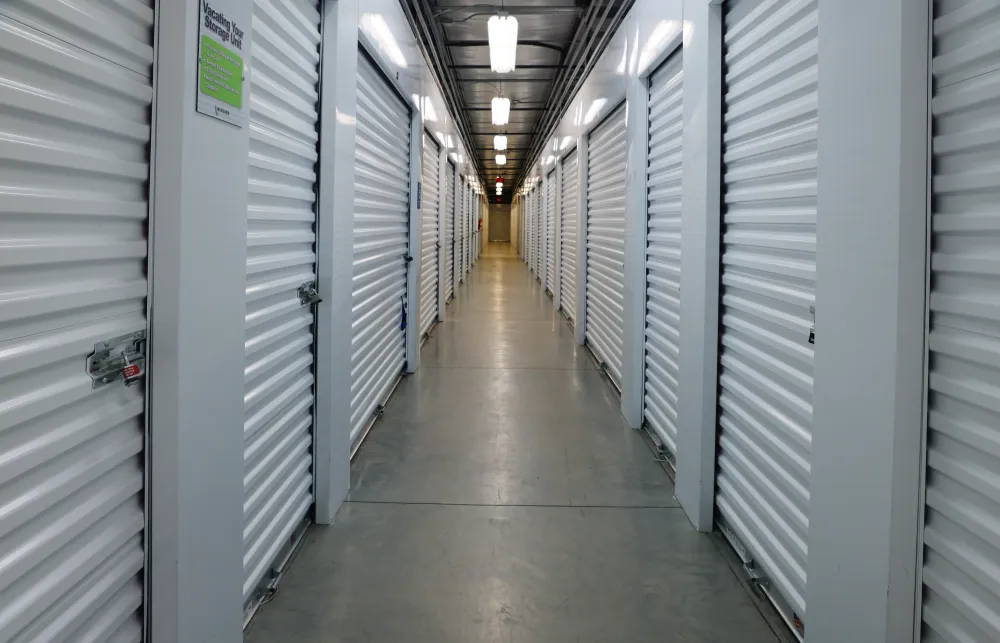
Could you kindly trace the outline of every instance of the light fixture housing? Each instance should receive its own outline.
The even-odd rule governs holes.
[[[503,151],[507,149],[507,137],[504,135],[495,135],[494,138],[494,149],[498,151]]]
[[[492,124],[499,126],[503,126],[507,124],[509,119],[510,105],[510,99],[508,98],[498,96],[493,98],[491,103],[492,113]]]
[[[487,21],[491,71],[502,74],[514,71],[516,64],[516,53],[518,26],[517,19],[509,15],[494,15]]]
[[[503,154],[499,154],[495,156],[495,161],[497,165],[505,165],[507,160],[505,155]]]

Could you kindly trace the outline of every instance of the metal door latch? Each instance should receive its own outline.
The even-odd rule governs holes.
[[[302,284],[298,289],[298,296],[302,305],[313,305],[322,302],[322,300],[317,291],[316,281],[310,281]]]
[[[92,388],[96,389],[122,379],[125,385],[130,387],[144,377],[146,370],[146,332],[145,330],[95,343],[94,351],[87,359],[86,366],[87,374],[92,380]]]
[[[808,343],[812,345],[815,344],[815,306],[811,305],[809,308],[812,319],[812,323],[809,330]]]

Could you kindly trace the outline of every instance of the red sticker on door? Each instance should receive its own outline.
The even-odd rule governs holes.
[[[137,364],[134,364],[127,366],[122,369],[122,374],[124,378],[132,378],[138,376],[141,372],[141,367]]]

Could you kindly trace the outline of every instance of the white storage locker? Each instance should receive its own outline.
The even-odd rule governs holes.
[[[555,204],[556,185],[555,178],[556,174],[554,169],[548,175],[545,182],[546,216],[545,255],[546,259],[545,278],[545,287],[550,294],[554,293],[555,265],[555,221],[556,217]]]
[[[624,297],[625,184],[626,150],[626,107],[624,102],[590,133],[588,148],[587,226],[586,315],[585,339],[588,346],[602,364],[616,386],[621,387]]]
[[[455,184],[455,165],[449,160],[446,171],[446,187],[445,192],[447,221],[445,226],[444,263],[446,272],[445,279],[445,294],[446,302],[451,300],[454,295],[454,277],[455,271],[454,266],[456,251],[456,232],[455,228],[456,222],[456,211],[454,194]]]
[[[644,342],[644,421],[672,457],[676,457],[680,313],[682,160],[683,121],[682,82],[683,68],[682,53],[676,52],[650,78],[648,105],[647,220],[645,333]]]
[[[959,643],[1000,640],[1000,383],[1000,310],[997,306],[1000,284],[994,263],[1000,249],[997,232],[1000,221],[1000,7],[994,2],[937,2],[934,6],[932,75],[933,164],[928,356],[929,377],[921,589],[921,641],[928,643]]]
[[[255,609],[261,598],[261,584],[312,506],[312,449],[314,386],[314,318],[310,292],[315,293],[316,271],[315,239],[318,142],[320,16],[317,3],[297,0],[259,0],[254,4],[251,39],[251,73],[249,111],[250,142],[248,184],[245,334],[244,509],[244,576],[243,595],[247,610]]]
[[[716,515],[724,532],[738,540],[765,576],[779,606],[804,620],[811,459],[813,352],[810,337],[815,291],[817,192],[818,9],[816,0],[741,0],[726,4],[724,23],[723,247],[721,253],[721,308]]]
[[[471,232],[469,222],[471,215],[471,185],[467,179],[463,182],[463,204],[462,227],[462,244],[461,267],[461,274],[464,281],[468,271],[469,263],[468,258],[470,253],[471,243]]]
[[[457,234],[457,242],[456,247],[457,251],[455,259],[455,268],[457,275],[457,283],[463,283],[464,279],[464,255],[466,242],[465,237],[466,187],[466,181],[464,176],[460,176],[459,179],[457,212],[456,216]]]
[[[420,213],[421,221],[420,322],[420,336],[426,335],[437,320],[438,315],[439,247],[439,157],[440,148],[432,136],[424,131],[422,148],[421,195]]]
[[[532,211],[531,192],[529,191],[524,196],[524,201],[525,223],[524,228],[525,238],[524,253],[525,261],[529,268],[529,270],[533,269],[533,222]]]
[[[481,198],[475,194],[473,196],[473,212],[471,224],[473,233],[472,255],[470,262],[470,268],[478,260],[480,244],[480,234],[478,224],[481,206]]]
[[[576,300],[577,232],[578,208],[578,168],[579,164],[577,151],[573,150],[562,160],[561,210],[560,251],[561,255],[560,274],[560,300],[562,312],[575,324]]]
[[[540,183],[535,190],[534,195],[536,210],[535,224],[536,228],[535,232],[536,250],[536,277],[538,281],[544,285],[545,262],[546,260],[545,250],[546,246],[546,218],[548,215],[546,209],[545,190],[548,183]]]
[[[355,450],[391,392],[405,365],[404,317],[406,296],[407,260],[409,252],[410,110],[362,49],[358,61],[357,124],[355,151],[354,241],[353,246],[351,441]],[[407,323],[417,323],[410,316]]]
[[[154,13],[152,2],[122,0],[115,11],[89,0],[71,4],[28,1],[0,3],[0,279],[0,429],[0,558],[4,565],[0,595],[0,641],[140,641],[143,635],[145,460],[144,382],[127,388],[121,378],[102,383],[102,374],[118,378],[123,349],[139,364],[146,330],[148,193],[149,189]]]
[[[524,253],[525,261],[529,268],[529,270],[533,270],[533,211],[530,190],[524,194],[524,203],[525,221],[524,230],[525,238]]]
[[[528,194],[529,218],[529,239],[528,239],[530,254],[530,258],[529,265],[532,272],[536,272],[537,240],[537,226],[536,222],[537,212],[535,194],[535,189],[533,188]]]

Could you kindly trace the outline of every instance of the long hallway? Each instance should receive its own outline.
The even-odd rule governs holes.
[[[423,349],[418,373],[405,379],[352,463],[352,487],[348,500],[330,527],[314,527],[273,600],[262,606],[245,634],[247,643],[329,643],[618,642],[761,643],[779,640],[769,625],[714,537],[696,533],[673,498],[673,486],[639,433],[626,427],[613,393],[559,312],[509,244],[493,244],[480,260]]]

